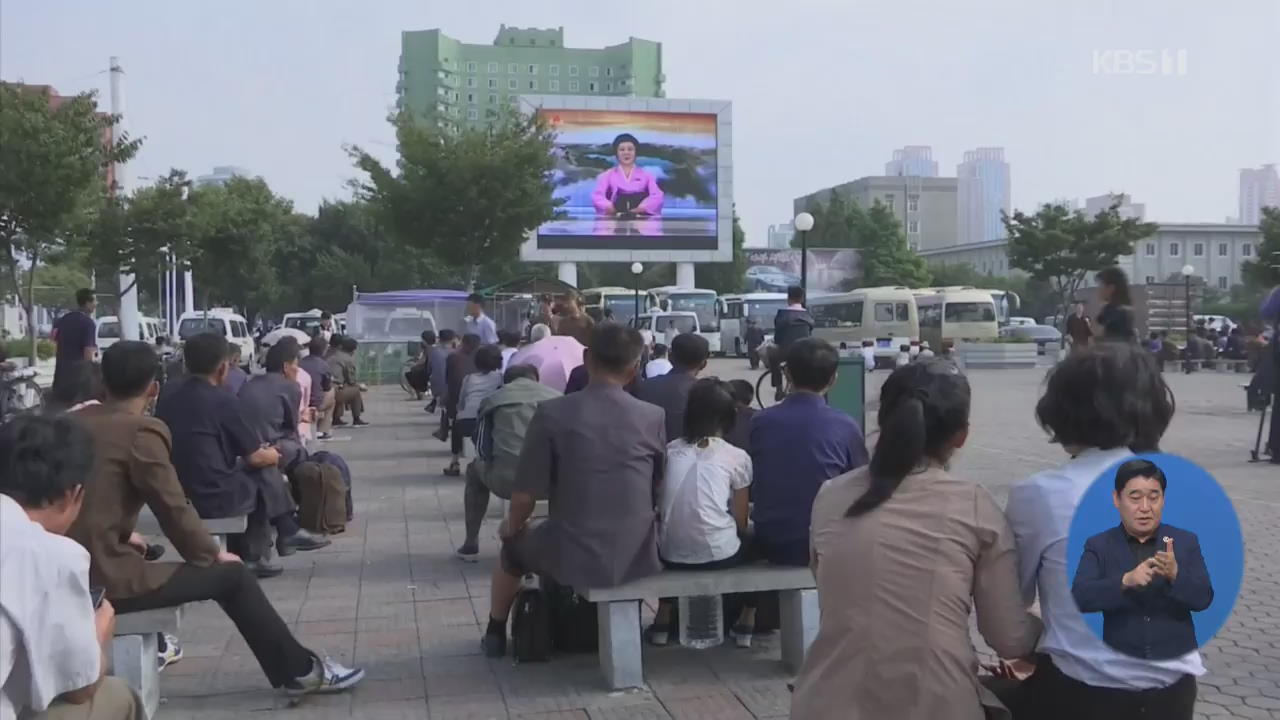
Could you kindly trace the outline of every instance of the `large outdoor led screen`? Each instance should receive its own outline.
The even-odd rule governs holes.
[[[558,218],[538,228],[538,247],[552,249],[685,249],[714,250],[717,245],[717,115],[603,110],[539,109],[539,113],[556,134],[553,196],[562,202]]]

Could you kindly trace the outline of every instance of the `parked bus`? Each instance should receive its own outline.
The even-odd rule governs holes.
[[[921,328],[918,315],[915,295],[911,289],[898,286],[860,288],[851,292],[810,295],[807,306],[815,321],[814,336],[822,338],[837,346],[843,341],[849,350],[860,348],[864,340],[874,341],[877,367],[892,367],[902,345],[909,345],[920,340]]]
[[[947,291],[977,290],[987,293],[992,297],[998,324],[1002,326],[1011,324],[1013,316],[1020,308],[1020,298],[1014,291],[975,288],[974,286],[946,286],[914,289],[916,293],[935,293]]]
[[[637,292],[633,289],[621,287],[597,287],[580,291],[583,297],[585,311],[597,322],[603,321],[606,309],[610,311],[614,320],[622,324],[630,324],[631,320],[635,314]],[[641,314],[645,312],[647,301],[644,293],[639,293]]]
[[[939,349],[945,341],[958,342],[964,340],[988,340],[998,337],[997,304],[990,291],[966,287],[923,289],[915,291],[921,338]]]
[[[737,357],[745,357],[747,353],[747,345],[745,337],[749,319],[754,319],[764,332],[767,341],[772,340],[775,316],[778,310],[786,307],[787,301],[785,293],[750,293],[741,295],[727,295],[720,299],[720,328],[722,349],[726,352],[732,351]]]
[[[707,339],[712,354],[721,354],[722,350],[720,323],[717,310],[719,305],[717,293],[713,290],[670,286],[649,289],[646,293],[648,309],[671,312],[692,312],[697,315],[699,327],[698,334]]]

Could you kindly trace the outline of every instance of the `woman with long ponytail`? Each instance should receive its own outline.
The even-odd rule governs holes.
[[[989,645],[1005,658],[1025,657],[1033,651],[1040,628],[1020,598],[1013,536],[996,501],[983,486],[951,476],[946,468],[951,457],[967,440],[970,403],[969,383],[952,362],[935,358],[895,370],[880,389],[879,436],[869,465],[827,481],[814,502],[812,521],[812,559],[822,612],[819,630],[796,684],[790,716],[796,720],[934,720],[979,720],[1007,713],[997,698],[979,683],[969,629],[970,609],[976,609],[979,629]]]

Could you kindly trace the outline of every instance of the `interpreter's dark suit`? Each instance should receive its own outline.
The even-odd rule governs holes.
[[[1121,578],[1141,562],[1142,546],[1129,540],[1128,534],[1121,525],[1087,539],[1072,586],[1072,592],[1081,613],[1103,612],[1103,639],[1108,645],[1131,656],[1155,660],[1169,659],[1183,655],[1198,648],[1191,612],[1204,611],[1213,601],[1213,590],[1197,536],[1191,532],[1162,523],[1150,540],[1156,551],[1165,551],[1165,536],[1173,539],[1178,574],[1173,582],[1157,574],[1145,588],[1125,588]]]

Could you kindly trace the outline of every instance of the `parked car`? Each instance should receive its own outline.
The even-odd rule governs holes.
[[[745,276],[751,289],[760,292],[785,292],[790,286],[797,286],[801,283],[799,276],[772,266],[757,265],[749,268],[745,271]]]
[[[1019,317],[1015,316],[1009,318],[1006,325],[1010,327],[1018,327],[1035,326],[1037,323],[1034,318],[1026,317]]]
[[[1038,355],[1046,355],[1046,346],[1061,347],[1062,333],[1052,326],[1034,325],[1027,325],[1008,326],[1000,329],[999,333],[1000,337],[1030,341],[1037,343]]]

